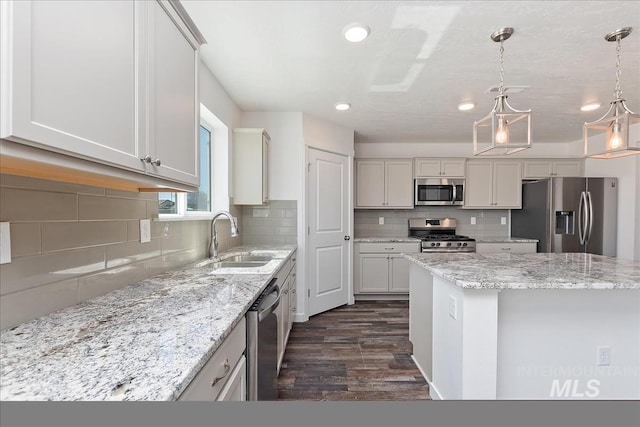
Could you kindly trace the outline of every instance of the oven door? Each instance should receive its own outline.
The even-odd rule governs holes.
[[[464,180],[453,180],[442,178],[429,178],[425,179],[415,179],[414,205],[418,206],[423,205],[462,205],[464,200]]]

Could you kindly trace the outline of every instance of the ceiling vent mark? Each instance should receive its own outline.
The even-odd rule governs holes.
[[[513,94],[520,93],[530,88],[530,86],[504,86],[503,90],[505,94]],[[485,94],[490,93],[498,93],[499,91],[499,85],[497,85],[489,88],[484,92]]]

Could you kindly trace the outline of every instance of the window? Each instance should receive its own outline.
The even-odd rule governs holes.
[[[200,184],[197,192],[184,193],[168,192],[158,192],[159,214],[180,215],[188,216],[191,213],[204,212],[208,213],[211,212],[212,191],[212,132],[206,127],[201,124],[199,137],[200,163]]]

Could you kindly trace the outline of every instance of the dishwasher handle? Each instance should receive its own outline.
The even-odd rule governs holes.
[[[280,300],[280,290],[277,284],[277,279],[274,278],[268,286],[264,292],[265,296],[264,297],[256,309],[258,317],[258,321],[261,321],[275,311],[279,304]]]

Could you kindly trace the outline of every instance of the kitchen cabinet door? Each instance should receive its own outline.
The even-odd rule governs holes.
[[[181,28],[175,10],[166,3],[149,2],[149,29],[150,99],[149,112],[150,124],[147,149],[143,157],[150,155],[152,162],[147,165],[149,173],[196,186],[199,184],[198,165],[199,144],[198,51],[198,44],[190,35],[186,29]]]
[[[384,254],[359,254],[359,287],[358,291],[361,293],[387,293],[389,289],[389,268],[388,255]]]
[[[230,375],[224,387],[216,400],[219,401],[246,401],[247,397],[247,373],[246,360],[245,356],[241,356],[241,357],[233,371]]]
[[[415,178],[430,178],[434,177],[451,178],[465,178],[465,159],[451,158],[445,158],[441,159],[435,158],[415,158]]]
[[[521,166],[518,161],[495,161],[493,175],[493,206],[501,208],[513,208],[518,209],[522,207],[521,196],[522,187]]]
[[[413,161],[409,159],[379,159],[356,160],[356,208],[413,208]]]
[[[270,138],[265,129],[259,128],[238,128],[233,130],[233,168],[234,204],[260,205],[268,202],[268,149]]]
[[[501,243],[488,243],[476,242],[476,252],[479,253],[502,252],[519,253],[537,253],[537,243],[523,242]]]
[[[289,288],[289,322],[287,327],[288,331],[287,336],[287,340],[288,342],[288,337],[292,327],[296,311],[297,305],[297,292],[296,285],[297,287],[296,273],[292,272],[291,274]]]
[[[396,292],[409,293],[409,274],[410,262],[399,254],[389,255],[390,272],[389,275],[389,292]]]
[[[469,161],[466,166],[465,195],[464,206],[471,208],[493,207],[493,163],[488,159],[483,161]]]
[[[356,160],[356,207],[383,207],[385,202],[385,162],[382,160]]]
[[[136,83],[142,61],[135,51],[144,37],[138,22],[141,4],[133,2],[92,1],[88,2],[20,1],[10,2],[0,2],[4,43],[1,48],[1,62],[8,67],[3,70],[2,138],[76,157],[84,158],[144,173],[145,168],[140,159],[140,147],[137,141],[145,135],[137,132],[143,123],[137,119],[135,108],[140,89]]]
[[[583,161],[579,159],[560,159],[556,160],[546,159],[540,160],[523,160],[523,178],[528,179],[555,177],[570,177],[583,176]]]
[[[287,275],[281,287],[281,291],[280,301],[277,309],[277,313],[278,323],[277,321],[278,330],[277,334],[278,338],[277,347],[278,359],[277,368],[279,372],[286,347],[286,345],[288,334],[288,329],[290,312],[289,305],[289,293],[290,279]]]
[[[385,162],[385,206],[397,208],[413,208],[413,162],[410,160],[390,160]]]
[[[464,208],[521,208],[521,188],[522,184],[521,171],[521,165],[519,161],[488,160],[467,161],[467,171]]]

